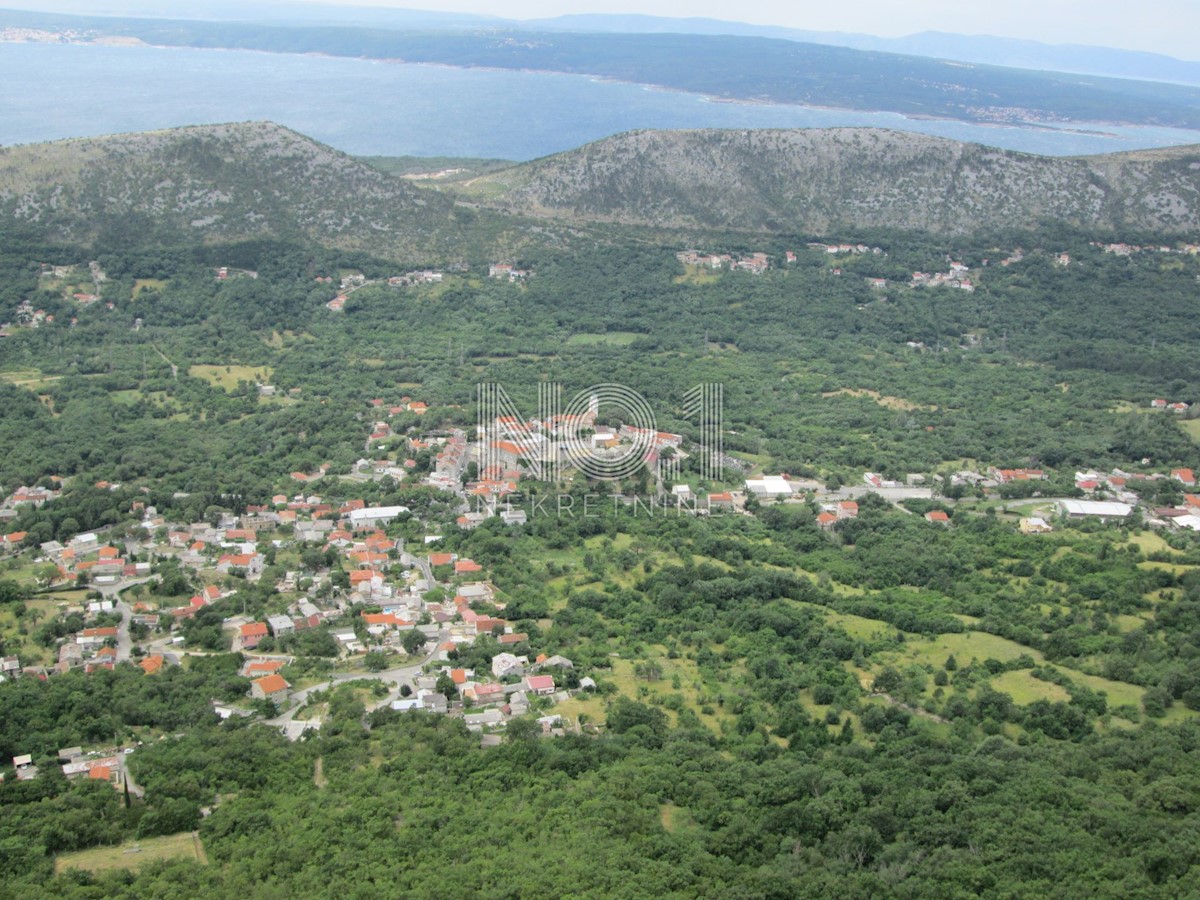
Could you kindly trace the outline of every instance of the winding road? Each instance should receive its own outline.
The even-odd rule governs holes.
[[[345,673],[334,675],[328,680],[301,690],[291,695],[289,708],[274,718],[262,720],[262,724],[268,725],[282,729],[291,737],[290,726],[295,716],[302,708],[312,694],[327,690],[336,685],[350,681],[369,680],[380,680],[391,684],[393,688],[385,697],[367,707],[368,711],[373,711],[391,702],[404,684],[412,685],[413,679],[420,674],[424,666],[434,658],[438,652],[437,648],[441,635],[438,641],[433,642],[431,651],[419,661],[402,666],[377,672]]]

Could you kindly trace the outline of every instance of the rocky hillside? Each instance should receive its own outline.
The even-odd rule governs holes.
[[[269,123],[241,123],[0,148],[0,221],[9,220],[51,239],[77,242],[134,240],[223,242],[257,238],[300,239],[403,259],[454,250],[464,242],[464,215],[448,198],[429,193],[283,127]]]
[[[537,216],[679,228],[828,233],[843,229],[887,227],[957,234],[996,227],[1030,227],[1048,219],[1087,227],[1184,231],[1200,229],[1200,146],[1079,158],[1042,157],[922,135],[882,130],[845,128],[824,130],[711,130],[631,132],[474,180],[467,188],[490,206]]]
[[[1059,221],[1090,228],[1186,232],[1200,229],[1200,147],[1076,158],[1041,157],[921,135],[869,129],[637,131],[446,187],[470,195],[457,205],[448,194],[427,190],[272,123],[242,123],[0,148],[0,219],[51,240],[104,244],[224,242],[262,238],[290,239],[359,250],[397,260],[420,260],[474,252],[513,255],[523,247],[600,239],[572,227],[596,222],[676,230],[824,233],[875,227],[957,233]]]

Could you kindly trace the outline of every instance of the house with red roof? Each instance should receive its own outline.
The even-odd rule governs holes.
[[[225,574],[234,569],[241,569],[252,575],[261,573],[263,568],[264,560],[263,556],[259,554],[225,554],[218,559],[217,570]]]
[[[553,694],[556,689],[553,676],[547,675],[531,675],[525,677],[524,683],[528,691],[537,695],[546,695]]]
[[[714,508],[718,509],[731,510],[734,508],[734,499],[731,492],[716,492],[708,494],[708,502],[710,509]]]
[[[492,683],[467,684],[463,690],[463,695],[470,698],[478,705],[484,705],[502,703],[505,699],[505,693],[502,684]]]
[[[278,705],[287,701],[291,685],[279,674],[271,674],[258,679],[251,683],[251,693],[254,698],[270,700]]]
[[[1196,483],[1196,478],[1192,469],[1188,468],[1172,469],[1171,477],[1186,486],[1190,487],[1194,487]]]
[[[244,668],[242,674],[247,677],[255,679],[278,673],[285,664],[284,660],[270,659],[257,659],[247,663]]]
[[[268,636],[269,632],[267,624],[262,622],[253,622],[240,626],[239,632],[240,642],[242,649],[255,649],[261,641]]]
[[[349,573],[349,580],[352,587],[371,589],[377,587],[382,587],[383,581],[382,573],[368,569],[354,570]]]

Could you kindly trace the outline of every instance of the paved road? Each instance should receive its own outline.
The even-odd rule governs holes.
[[[118,754],[120,775],[129,789],[131,795],[140,799],[144,798],[145,789],[136,783],[132,774],[129,770],[128,765],[129,756],[118,749],[117,754]]]
[[[112,585],[97,586],[97,590],[106,598],[114,600],[114,605],[121,615],[121,622],[118,627],[117,644],[117,662],[127,661],[131,658],[133,643],[130,632],[132,609],[120,596],[120,592],[132,586],[150,581],[151,576],[137,579],[124,580]]]
[[[427,589],[432,589],[436,585],[429,559],[428,554],[422,555],[417,555],[404,550],[401,554],[400,560],[402,565],[419,568],[427,585]]]
[[[868,493],[874,493],[895,504],[906,499],[931,499],[933,495],[932,489],[928,487],[907,486],[892,488],[873,488],[864,484],[844,487],[835,492],[837,496],[848,499],[862,496]]]
[[[342,673],[332,676],[329,680],[294,693],[291,698],[288,710],[271,719],[263,720],[263,724],[287,729],[297,712],[301,709],[311,694],[327,690],[336,684],[344,683],[349,681],[378,679],[391,684],[393,688],[386,697],[367,707],[369,712],[391,702],[404,684],[412,685],[412,681],[421,671],[426,663],[432,660],[437,654],[437,642],[434,642],[431,651],[418,662],[374,673]]]

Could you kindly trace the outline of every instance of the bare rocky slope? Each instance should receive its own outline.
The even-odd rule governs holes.
[[[828,233],[844,229],[882,227],[958,234],[992,228],[1030,227],[1049,220],[1083,227],[1185,232],[1200,228],[1200,146],[1075,158],[1043,157],[917,134],[873,129],[842,128],[823,130],[702,130],[630,132],[474,180],[466,188],[490,206],[537,216],[675,228]]]

